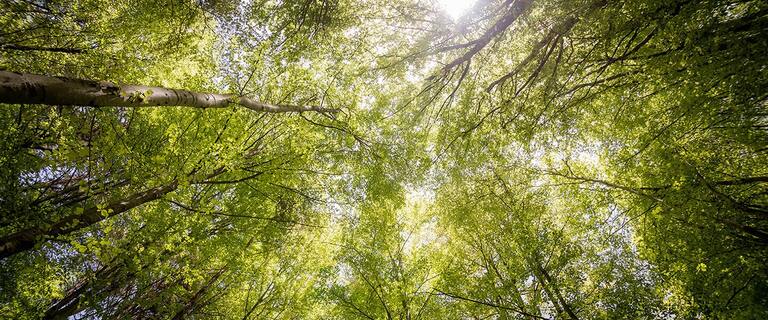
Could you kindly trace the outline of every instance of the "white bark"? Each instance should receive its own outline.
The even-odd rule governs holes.
[[[124,107],[147,107],[178,106],[198,108],[224,108],[233,104],[258,112],[282,113],[291,112],[304,112],[308,111],[324,113],[335,113],[339,110],[312,106],[276,105],[260,102],[250,98],[229,94],[203,93],[179,89],[138,85],[119,85],[109,82],[19,73],[0,70],[0,103],[21,104],[37,104],[71,106]]]

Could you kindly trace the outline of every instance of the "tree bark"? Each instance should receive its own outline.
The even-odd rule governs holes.
[[[105,286],[107,290],[117,287],[121,282],[112,280],[112,274],[118,270],[116,266],[105,266],[97,271],[93,279],[87,277],[78,282],[76,286],[67,291],[66,295],[51,305],[46,311],[42,319],[47,320],[62,320],[67,319],[74,314],[82,310],[81,302],[84,297],[89,296],[93,296],[105,288],[94,288],[94,282],[102,281]],[[132,277],[133,275],[129,273],[128,276]]]
[[[180,320],[186,318],[198,305],[202,296],[217,282],[219,277],[224,274],[227,269],[226,265],[217,272],[200,288],[199,288],[186,304],[174,315],[173,320]]]
[[[68,234],[100,222],[105,219],[119,214],[149,202],[159,199],[178,188],[178,180],[174,180],[167,184],[132,194],[122,199],[109,203],[100,210],[96,205],[85,208],[81,212],[65,216],[52,225],[31,227],[0,238],[0,260],[15,254],[32,249],[38,243],[44,242],[48,238]],[[194,181],[195,185],[204,183],[228,171],[225,167],[219,167],[206,175],[203,179]],[[259,149],[252,149],[244,158],[249,158],[255,155]],[[197,172],[197,168],[187,175],[192,178]]]
[[[536,277],[540,282],[543,288],[555,306],[559,313],[565,312],[572,320],[579,320],[577,315],[563,297],[559,287],[553,281],[549,274],[538,259],[539,258],[533,258],[534,262],[533,266],[538,274]]]
[[[18,73],[0,70],[0,103],[21,104],[37,104],[71,106],[118,107],[150,107],[177,106],[197,108],[224,108],[234,104],[252,111],[274,113],[303,112],[335,113],[339,110],[314,106],[278,105],[268,104],[246,97],[242,97],[232,94],[203,93],[179,89],[138,85],[119,85],[109,82],[60,77],[51,77],[42,75]]]
[[[57,52],[63,53],[78,54],[85,53],[86,51],[82,49],[77,48],[57,47],[43,47],[37,46],[15,45],[12,44],[8,45],[1,45],[0,50],[30,51],[34,51]]]
[[[119,214],[139,206],[145,203],[156,200],[169,193],[177,189],[178,185],[177,180],[165,185],[138,192],[118,201],[113,202],[104,207],[103,210],[107,210],[108,214],[102,214],[103,211],[96,206],[91,206],[85,209],[80,213],[67,216],[58,221],[47,228],[38,226],[22,230],[4,237],[0,239],[0,259],[25,251],[32,249],[36,244],[45,240],[45,237],[53,237],[61,235],[65,235],[97,223],[105,219]]]

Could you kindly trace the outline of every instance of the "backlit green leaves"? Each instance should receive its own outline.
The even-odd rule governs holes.
[[[0,66],[6,70],[235,94],[269,102],[341,109],[337,114],[261,114],[238,109],[48,107],[33,105],[3,105],[0,114],[0,239],[4,245],[33,234],[30,247],[0,261],[0,316],[12,318],[68,317],[119,318],[452,319],[456,318],[549,319],[765,318],[768,245],[767,63],[766,4],[761,1],[481,1],[461,19],[452,20],[430,1],[85,1],[12,1],[0,5]],[[139,103],[154,93],[149,91],[122,97]]]

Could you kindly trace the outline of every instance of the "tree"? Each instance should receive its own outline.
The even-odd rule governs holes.
[[[758,0],[706,1],[502,0],[478,1],[459,18],[447,15],[440,1],[407,0],[193,1],[12,0],[0,4],[0,188],[0,316],[10,318],[417,319],[656,319],[660,318],[731,319],[767,318],[768,168],[766,108],[768,81],[768,5]]]
[[[232,95],[193,92],[184,90],[132,85],[125,85],[119,86],[112,83],[59,77],[49,77],[38,75],[14,73],[0,70],[0,102],[22,104],[39,104],[69,106],[114,107],[138,107],[183,106],[197,108],[223,108],[235,104],[254,111],[276,113],[311,111],[325,113],[335,113],[339,110],[319,107],[286,105],[273,105],[259,102],[249,98]]]

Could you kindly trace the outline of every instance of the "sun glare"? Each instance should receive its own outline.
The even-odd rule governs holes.
[[[476,0],[438,0],[440,7],[450,16],[454,19],[457,19],[467,12],[467,10],[472,7]]]

